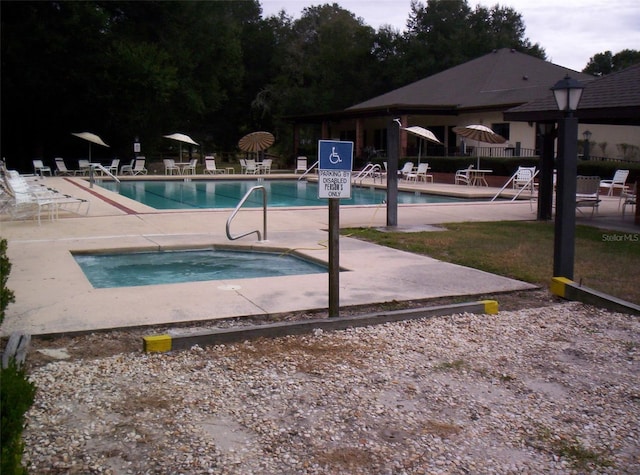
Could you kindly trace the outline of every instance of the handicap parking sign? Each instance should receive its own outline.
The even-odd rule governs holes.
[[[341,141],[319,140],[319,169],[334,169],[345,170],[351,172],[352,170],[354,142]]]
[[[319,180],[319,190],[318,194],[319,198],[351,198],[351,175],[353,160],[353,142],[320,140],[318,150],[318,158],[319,168],[318,172]]]

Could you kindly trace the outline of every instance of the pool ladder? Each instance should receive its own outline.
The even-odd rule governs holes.
[[[267,196],[265,186],[260,185],[250,188],[238,204],[227,221],[226,226],[226,234],[229,240],[236,240],[254,233],[258,234],[258,241],[267,241]],[[262,191],[263,201],[263,232],[261,235],[260,230],[255,230],[244,233],[240,235],[234,236],[231,235],[230,228],[231,222],[252,193],[259,190]]]

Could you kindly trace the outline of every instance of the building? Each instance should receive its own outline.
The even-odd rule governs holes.
[[[420,144],[418,138],[402,131],[400,137],[400,157],[416,155],[421,145],[423,155],[441,155],[478,154],[484,156],[538,156],[542,140],[533,121],[505,120],[504,112],[541,99],[553,99],[549,88],[567,74],[587,85],[597,78],[510,49],[504,48],[347,108],[341,111],[303,116],[294,118],[294,141],[297,153],[301,144],[312,148],[317,138],[354,141],[355,156],[365,160],[378,153],[384,155],[386,150],[387,127],[398,117],[404,127],[417,125],[432,130],[444,145],[430,143]],[[623,142],[640,146],[637,128],[624,125],[612,125],[605,122],[589,126],[594,143],[609,143],[602,155],[613,157],[620,155],[616,145]],[[482,123],[508,139],[504,145],[490,145],[471,142],[467,143],[452,131],[453,127]],[[320,125],[320,137],[303,136],[304,125]],[[580,135],[587,129],[581,125]]]

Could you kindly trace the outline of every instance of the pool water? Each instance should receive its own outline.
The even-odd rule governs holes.
[[[117,191],[122,195],[156,209],[187,209],[234,208],[252,186],[261,185],[265,187],[269,207],[285,207],[322,206],[327,204],[327,200],[318,198],[318,183],[293,180],[259,180],[177,181],[143,181],[123,181],[119,186],[113,182],[105,182],[100,185],[112,191]],[[340,205],[378,205],[386,202],[386,190],[352,186],[352,199],[340,199]],[[398,192],[398,204],[453,202],[463,201],[465,199],[406,192]],[[262,207],[262,193],[258,192],[252,194],[244,206],[251,207]]]
[[[291,254],[253,251],[219,250],[199,250],[137,252],[113,254],[74,254],[75,259],[94,288],[107,288],[141,286],[203,281],[285,276],[293,275],[327,273],[326,267]]]

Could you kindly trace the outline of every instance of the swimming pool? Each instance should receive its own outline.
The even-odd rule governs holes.
[[[293,180],[194,180],[190,181],[174,180],[142,180],[140,181],[124,181],[118,186],[113,182],[103,182],[101,186],[112,191],[117,191],[122,195],[156,209],[187,209],[234,208],[251,187],[261,184],[266,189],[269,207],[289,207],[322,206],[327,204],[327,200],[318,198],[318,183]],[[373,205],[385,203],[386,198],[386,190],[353,186],[352,191],[352,199],[340,199],[341,205]],[[398,204],[456,202],[466,201],[462,198],[458,198],[407,192],[398,192]],[[262,193],[254,193],[244,205],[248,207],[262,207]]]
[[[202,281],[286,276],[293,275],[327,273],[326,266],[289,254],[271,252],[216,249],[195,250],[173,250],[142,252],[131,252],[111,254],[101,253],[88,254],[82,253],[74,254],[74,258],[94,288],[107,288],[141,286]]]

